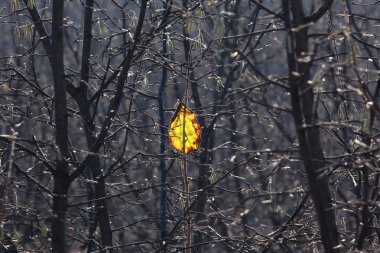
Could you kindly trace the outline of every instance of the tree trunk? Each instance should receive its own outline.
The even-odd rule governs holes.
[[[53,3],[52,28],[52,45],[51,58],[54,87],[55,131],[55,143],[57,147],[56,164],[54,175],[53,203],[52,236],[52,251],[55,253],[67,252],[66,247],[66,224],[67,200],[67,196],[69,184],[68,163],[69,154],[68,149],[68,122],[67,115],[66,92],[64,68],[63,55],[63,34],[62,30],[63,26],[63,21],[64,1],[58,0],[54,0]]]
[[[167,172],[165,160],[166,134],[165,120],[164,107],[164,100],[165,88],[167,84],[168,71],[166,62],[164,64],[162,74],[162,78],[159,90],[159,95],[158,99],[159,111],[160,137],[160,160],[159,164],[160,174],[161,187],[160,202],[160,235],[162,253],[167,251],[167,242],[165,242],[167,234],[167,179]],[[167,29],[164,29],[163,41],[162,43],[164,59],[168,59],[168,52],[167,43],[168,37],[165,33]],[[165,9],[167,9],[167,6],[165,2]]]
[[[324,246],[325,252],[338,252],[339,238],[335,219],[335,215],[330,194],[327,173],[322,171],[324,164],[324,157],[320,139],[320,135],[319,128],[313,125],[317,122],[317,114],[316,105],[314,101],[314,94],[313,89],[308,82],[309,78],[310,62],[300,61],[301,57],[306,57],[309,53],[307,28],[303,28],[305,16],[302,7],[302,2],[299,0],[284,0],[285,22],[288,30],[287,45],[287,50],[289,73],[289,84],[291,96],[291,101],[293,109],[293,115],[297,132],[300,149],[308,180],[310,193],[314,202],[320,227],[322,240]],[[290,20],[290,11],[292,15],[292,20]]]
[[[84,127],[88,149],[91,150],[96,141],[95,126],[91,117],[91,106],[88,100],[88,94],[89,71],[91,52],[92,36],[91,32],[92,28],[92,20],[94,0],[86,0],[84,23],[84,34],[82,54],[80,87],[75,91],[69,93],[73,96],[77,103],[79,108]],[[99,224],[102,247],[113,247],[112,233],[108,207],[108,201],[104,198],[106,195],[106,190],[105,181],[101,169],[101,164],[99,156],[96,156],[89,165],[87,169],[89,178],[98,182],[94,184],[94,189],[89,188],[89,191],[95,192],[88,195],[95,199],[101,199],[95,201],[95,208],[98,224]],[[91,239],[96,228],[94,227],[89,229],[89,238]],[[89,248],[90,252],[92,243],[90,240]],[[112,249],[108,249],[109,252],[112,252]]]
[[[54,217],[52,223],[52,227],[51,231],[52,235],[52,252],[57,253],[63,253],[67,252],[66,245],[66,223],[67,203],[67,199],[68,187],[69,185],[67,180],[68,176],[66,173],[57,173],[54,177],[54,187],[53,194],[54,192],[53,201],[53,213]],[[57,170],[63,171],[65,164],[57,164]]]

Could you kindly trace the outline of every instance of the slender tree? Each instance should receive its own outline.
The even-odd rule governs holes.
[[[325,162],[324,157],[319,130],[315,125],[318,121],[313,87],[309,83],[310,63],[307,61],[302,61],[302,58],[310,57],[308,37],[308,28],[309,22],[316,22],[330,7],[333,1],[326,1],[322,7],[309,17],[305,16],[302,3],[301,1],[290,1],[284,0],[283,5],[285,16],[285,22],[287,29],[287,52],[289,72],[289,84],[294,117],[300,148],[308,179],[311,195],[315,205],[321,230],[322,241],[326,252],[340,252],[339,237],[335,219],[335,214],[329,189],[328,174],[323,170]]]

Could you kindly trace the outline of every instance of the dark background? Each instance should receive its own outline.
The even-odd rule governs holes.
[[[378,247],[380,234],[378,221],[379,173],[379,48],[379,1],[305,0],[237,0],[231,1],[97,0],[7,0],[0,3],[0,157],[0,211],[2,252],[152,252],[184,252],[186,222],[191,221],[192,233],[191,252],[321,252],[375,251]],[[189,107],[196,112],[202,128],[202,139],[199,150],[186,156],[190,186],[190,207],[185,211],[182,174],[182,155],[169,146],[167,131],[177,100],[186,100]]]

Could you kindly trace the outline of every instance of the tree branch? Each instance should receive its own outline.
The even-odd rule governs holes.
[[[42,42],[44,48],[48,55],[50,63],[51,63],[51,58],[52,46],[49,37],[45,28],[42,20],[35,6],[34,4],[32,9],[28,8],[31,18],[34,24]],[[28,0],[24,0],[25,5],[28,5]]]
[[[332,5],[334,1],[335,0],[325,0],[321,7],[314,13],[311,15],[304,18],[304,24],[313,22],[317,22],[330,8]]]
[[[77,178],[90,163],[93,160],[95,152],[96,154],[100,148],[103,144],[105,138],[108,133],[109,128],[120,106],[122,99],[123,95],[124,85],[126,81],[128,72],[131,66],[132,60],[136,49],[139,42],[145,16],[147,5],[148,0],[142,1],[140,13],[138,22],[136,30],[133,37],[133,43],[128,51],[127,56],[123,63],[121,71],[117,81],[116,92],[110,103],[109,108],[100,132],[93,146],[90,151],[91,154],[87,156],[81,164],[70,176],[70,183]]]

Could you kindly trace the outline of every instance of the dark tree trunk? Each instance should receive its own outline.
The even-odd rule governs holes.
[[[302,6],[302,1],[298,0],[284,0],[285,21],[288,31],[287,44],[287,48],[289,72],[289,84],[291,96],[291,101],[293,109],[293,115],[295,122],[301,154],[306,171],[308,180],[310,193],[314,202],[319,222],[322,241],[326,252],[338,252],[339,238],[335,219],[335,215],[330,194],[328,180],[328,174],[322,170],[324,165],[324,157],[320,139],[320,135],[319,128],[314,125],[317,123],[317,113],[313,89],[308,82],[309,78],[310,62],[300,61],[301,58],[305,57],[309,54],[307,29],[304,22],[305,18]]]
[[[102,198],[95,201],[95,208],[100,230],[102,245],[103,247],[107,247],[108,252],[113,253],[112,246],[113,246],[112,233],[109,214],[108,205],[107,199],[104,198],[106,195],[105,179],[101,172],[100,167],[101,165],[100,160],[97,156],[92,164],[95,165],[91,168],[93,171],[93,175],[97,183],[95,185],[95,199]]]
[[[158,99],[159,111],[160,137],[160,163],[159,163],[161,187],[160,202],[160,235],[162,253],[167,251],[167,242],[165,242],[167,234],[167,173],[165,159],[166,133],[165,121],[164,106],[164,100],[165,88],[167,84],[168,70],[165,62],[162,73],[162,78],[159,90],[159,95]],[[164,33],[162,47],[163,45],[163,53],[165,60],[168,59],[168,54],[167,43],[168,37],[165,33],[166,29],[163,30]],[[167,5],[165,3],[165,9],[167,9]]]
[[[86,0],[84,23],[84,32],[81,69],[81,76],[80,85],[78,89],[70,92],[76,101],[78,105],[83,123],[88,147],[90,151],[96,141],[95,126],[91,116],[91,104],[89,103],[88,94],[89,71],[91,51],[92,33],[91,35],[93,10],[94,0]],[[106,193],[105,181],[101,171],[101,165],[100,158],[97,156],[92,160],[87,169],[89,177],[97,182],[92,190],[90,187],[89,191],[94,191],[94,194],[90,194],[88,195],[100,200],[95,201],[95,208],[97,219],[99,225],[102,244],[102,247],[113,247],[112,233],[108,207],[108,201],[105,199]],[[90,232],[89,236],[91,240],[93,231],[95,231],[95,227],[90,227],[89,232]],[[108,249],[109,252],[112,252],[112,249]],[[89,246],[91,251],[91,241]]]
[[[54,0],[53,3],[52,28],[52,45],[51,58],[54,86],[54,92],[55,98],[54,102],[55,116],[55,143],[57,147],[56,166],[54,173],[53,205],[52,234],[52,251],[55,253],[67,252],[66,247],[66,223],[67,201],[67,194],[69,185],[68,164],[69,153],[68,150],[68,122],[67,115],[66,92],[63,56],[63,34],[62,30],[63,26],[63,21],[64,1],[58,0]]]
[[[57,253],[63,253],[67,252],[66,245],[66,215],[68,206],[67,205],[67,199],[68,187],[69,185],[67,180],[68,176],[66,173],[57,173],[54,177],[54,187],[53,194],[54,192],[53,201],[53,213],[54,217],[52,223],[52,227],[51,231],[52,235],[52,252]],[[62,165],[57,165],[57,169],[63,171],[65,164],[60,164]]]

